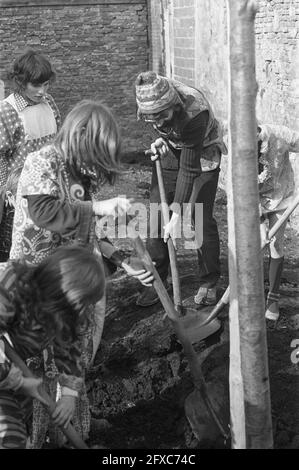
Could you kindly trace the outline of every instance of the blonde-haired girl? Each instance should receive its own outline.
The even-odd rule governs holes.
[[[99,101],[83,100],[74,107],[66,117],[64,122],[52,145],[47,146],[27,156],[18,186],[15,215],[10,258],[24,258],[28,263],[36,264],[48,256],[62,244],[77,242],[94,245],[110,263],[124,268],[127,273],[137,278],[145,285],[151,285],[152,274],[142,269],[137,270],[128,265],[121,253],[111,243],[107,238],[97,239],[95,232],[96,216],[112,215],[116,209],[120,216],[130,208],[130,201],[124,198],[118,197],[106,200],[95,200],[94,195],[100,191],[101,186],[105,181],[113,184],[117,175],[120,171],[120,140],[118,126],[109,109]],[[83,338],[82,359],[87,369],[94,356],[100,340],[103,325],[105,308],[102,301],[95,306],[94,312],[96,328]],[[88,437],[90,420],[86,393],[81,393],[73,423],[84,439]],[[36,416],[40,417],[33,421],[33,445],[36,449],[42,445],[48,425],[47,419],[40,405],[36,403]],[[51,378],[58,375],[51,351],[47,351],[43,359],[45,375]]]

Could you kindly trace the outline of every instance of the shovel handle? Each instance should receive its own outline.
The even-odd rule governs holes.
[[[297,196],[293,199],[291,203],[285,210],[281,218],[277,221],[269,232],[268,236],[268,240],[262,245],[262,249],[264,249],[266,245],[270,242],[271,238],[276,234],[279,229],[287,220],[292,213],[297,207],[299,203],[299,194],[297,194]]]
[[[174,306],[162,281],[143,242],[139,236],[134,236],[134,243],[137,253],[145,268],[153,273],[154,277],[153,285],[157,293],[167,315],[172,322],[174,328],[177,336],[183,347],[186,355],[189,361],[191,373],[194,377],[194,382],[199,388],[202,387],[204,382],[199,364],[197,355],[182,323],[178,313]]]
[[[143,242],[139,236],[136,237],[136,235],[134,232],[133,237],[134,243],[137,253],[145,268],[153,273],[154,277],[153,285],[158,294],[160,300],[168,317],[174,322],[178,320],[178,313],[174,307],[172,302],[164,285],[161,279]]]
[[[5,337],[1,338],[3,339],[5,346],[5,353],[8,358],[22,371],[24,377],[35,378],[34,374],[32,372],[25,363],[11,346]],[[70,423],[66,428],[60,427],[61,430],[72,444],[78,449],[89,449],[85,443],[78,434],[74,428]],[[56,405],[54,401],[46,391],[43,386],[39,386],[39,392],[46,402],[50,413],[52,413],[55,409]]]
[[[180,283],[178,272],[177,258],[174,245],[172,239],[169,237],[167,242],[169,255],[172,278],[173,285],[173,289],[174,303],[176,308],[181,315],[182,312],[182,305]],[[169,221],[169,207],[167,203],[161,163],[159,158],[155,160],[158,183],[160,195],[162,211],[164,222],[166,225]]]
[[[297,207],[299,203],[299,193],[293,200],[290,205],[286,208],[281,218],[277,221],[269,232],[267,240],[263,242],[261,248],[262,252],[270,242],[270,241],[280,228],[286,221],[292,213]],[[217,317],[224,307],[226,305],[229,303],[230,287],[229,285],[225,292],[208,317],[200,326],[204,326],[209,323],[215,318]]]

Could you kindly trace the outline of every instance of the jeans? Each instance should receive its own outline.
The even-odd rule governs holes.
[[[211,171],[202,173],[194,182],[191,198],[194,202],[203,203],[203,242],[201,248],[197,250],[199,269],[199,287],[205,287],[210,288],[215,286],[220,276],[220,251],[218,230],[216,221],[213,216],[213,209],[217,188],[220,168]],[[168,249],[166,244],[161,237],[161,218],[159,213],[158,220],[151,218],[151,233],[152,237],[147,239],[147,249],[152,258],[156,263],[156,268],[162,280],[165,281],[168,274],[169,262]],[[163,174],[167,204],[171,204],[173,201],[178,171],[177,167],[170,169],[163,167]],[[160,197],[156,169],[154,165],[152,176],[150,196],[150,203],[160,203]]]

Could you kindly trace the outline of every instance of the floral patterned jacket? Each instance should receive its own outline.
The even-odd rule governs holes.
[[[37,264],[56,250],[59,246],[76,242],[95,246],[104,257],[110,259],[117,251],[116,247],[106,239],[97,239],[91,200],[92,194],[85,188],[81,182],[72,177],[60,155],[54,145],[49,145],[36,152],[30,153],[25,161],[18,185],[10,259],[18,260],[22,259],[30,264]],[[89,346],[81,346],[81,354],[85,370],[97,348],[100,337],[100,332],[97,338],[97,331],[102,331],[105,307],[105,299],[102,299],[95,305],[91,314],[94,320],[91,331],[86,334],[82,340],[82,345],[86,343]],[[40,224],[38,220],[32,220],[29,210],[28,197],[40,198],[48,198],[57,203],[60,208],[54,221],[50,216],[48,223]],[[44,367],[48,376],[56,373],[51,356],[51,351],[47,348],[47,356],[44,360]],[[73,213],[77,214],[76,225],[71,225],[74,221]],[[46,207],[41,212],[40,217],[45,218]]]

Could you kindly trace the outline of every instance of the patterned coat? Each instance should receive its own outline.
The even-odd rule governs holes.
[[[60,126],[60,114],[56,105],[51,95],[46,95],[44,99],[41,103],[34,105],[29,105],[25,98],[17,93],[9,95],[5,100],[0,102],[0,254],[1,260],[7,260],[9,253],[11,242],[11,234],[14,210],[5,200],[6,182],[11,171],[18,167],[22,166],[27,155],[31,152],[38,150],[44,145],[51,142],[56,134]]]
[[[26,157],[29,153],[37,150],[51,141],[59,129],[61,120],[59,111],[52,96],[47,94],[43,102],[35,105],[31,105],[20,95],[15,93],[10,95],[0,103],[0,188],[5,184],[10,171],[23,164]]]
[[[12,239],[12,246],[10,254],[10,259],[23,259],[31,264],[36,264],[47,257],[59,246],[76,242],[89,243],[95,243],[95,222],[92,214],[91,193],[84,187],[80,181],[74,179],[67,170],[66,166],[54,145],[49,145],[36,152],[29,154],[25,161],[22,173],[19,180],[16,202],[16,208]],[[67,219],[61,217],[60,229],[54,231],[33,221],[30,216],[26,196],[42,197],[48,196],[58,201],[62,208],[66,205],[71,209],[78,209],[79,223],[76,229],[69,226]],[[105,309],[105,298],[97,303],[93,311],[94,319],[93,327],[82,339],[81,354],[84,365],[84,372],[88,367],[94,356],[100,341],[104,321]],[[77,404],[77,411],[73,421],[74,426],[83,438],[87,438],[90,423],[87,393],[84,389]],[[37,417],[32,446],[37,449],[42,445],[49,423],[49,419],[41,405],[35,401],[35,413]],[[44,359],[44,371],[49,380],[49,392],[55,390],[55,382],[50,380],[57,375],[57,370],[52,360],[52,351],[47,349]],[[104,242],[98,246],[101,252],[105,251],[107,258],[116,250],[115,246]]]
[[[16,206],[12,239],[12,246],[10,254],[10,259],[19,259],[24,258],[28,262],[34,264],[38,263],[52,253],[55,249],[63,244],[75,241],[80,241],[87,243],[91,234],[90,226],[92,211],[91,206],[90,197],[80,182],[74,180],[69,174],[64,163],[53,145],[44,147],[39,151],[29,154],[25,162],[23,170],[19,180],[16,201]],[[81,215],[81,222],[77,232],[74,230],[71,236],[69,230],[66,236],[62,234],[64,228],[62,225],[60,233],[42,227],[32,221],[28,209],[28,202],[25,196],[48,195],[67,203],[79,205]]]
[[[284,126],[264,124],[258,126],[262,129],[258,137],[262,141],[259,163],[263,168],[258,177],[260,200],[262,211],[266,213],[285,209],[288,205],[293,196],[295,188],[294,177],[294,173],[289,158],[289,152],[299,153],[299,132],[294,131]]]

